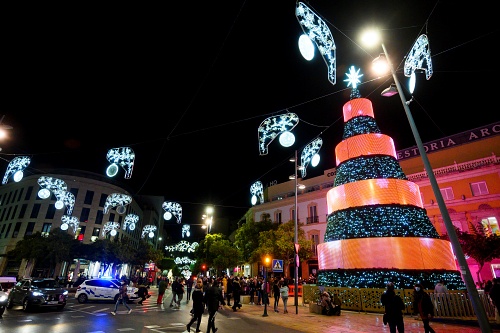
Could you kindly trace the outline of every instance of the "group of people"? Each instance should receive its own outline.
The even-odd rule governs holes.
[[[219,329],[215,327],[215,318],[218,311],[222,305],[226,305],[220,286],[220,282],[216,279],[210,279],[205,286],[202,279],[198,278],[191,296],[193,303],[192,314],[193,316],[190,321],[186,326],[187,330],[190,331],[191,326],[196,323],[196,333],[201,332],[200,328],[202,316],[206,307],[209,315],[207,327],[207,333],[213,332],[214,333]]]
[[[385,291],[381,296],[381,304],[385,307],[384,324],[389,324],[390,333],[404,333],[404,327],[403,312],[405,309],[405,305],[401,297],[395,293],[395,287],[393,283],[389,282],[386,287]],[[415,313],[419,316],[422,321],[425,333],[436,333],[430,325],[430,321],[434,316],[434,305],[429,295],[421,284],[418,283],[414,285],[414,291],[413,308]],[[447,291],[444,281],[439,281],[435,288],[435,293],[446,293]]]

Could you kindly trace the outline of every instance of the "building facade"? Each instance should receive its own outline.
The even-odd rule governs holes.
[[[99,239],[110,238],[127,239],[137,246],[143,237],[142,232],[144,225],[153,225],[157,228],[154,238],[146,238],[154,247],[157,243],[163,226],[162,207],[163,197],[141,196],[132,197],[131,204],[110,206],[106,199],[112,194],[122,194],[131,196],[127,190],[118,183],[98,174],[77,170],[71,170],[65,169],[45,174],[29,175],[18,182],[10,181],[0,187],[0,275],[19,276],[66,276],[76,269],[80,272],[86,272],[87,277],[96,267],[89,268],[90,263],[83,262],[63,263],[56,268],[57,272],[36,271],[36,262],[34,267],[30,267],[24,260],[21,264],[8,260],[7,253],[15,248],[18,241],[29,235],[39,232],[43,234],[49,234],[51,230],[62,227],[63,220],[69,216],[78,222],[69,225],[67,232],[83,243],[88,244]],[[57,197],[52,193],[47,199],[43,199],[37,194],[41,188],[39,181],[41,176],[64,182],[67,187],[67,191],[74,196],[74,205],[56,208]],[[133,228],[123,228],[125,217],[131,214],[137,215],[138,219]],[[105,226],[109,222],[115,222],[119,224],[116,235],[112,236],[110,230]]]
[[[431,164],[453,225],[463,231],[471,231],[473,226],[477,231],[488,235],[494,233],[500,236],[498,221],[500,217],[500,156],[500,122],[447,137],[424,144]],[[328,214],[327,201],[327,192],[333,187],[336,171],[334,167],[324,171],[323,175],[312,178],[299,179],[299,183],[305,185],[304,189],[298,190],[297,203],[298,220],[309,239],[314,241],[313,253],[317,254],[317,245],[324,242]],[[447,234],[445,225],[417,148],[412,147],[397,152],[398,160],[407,178],[419,186],[423,203],[429,217],[439,234],[443,235]],[[294,220],[295,200],[295,180],[270,186],[265,191],[265,203],[252,206],[253,220],[259,222],[266,213],[274,222],[281,223]],[[494,277],[500,277],[500,258],[486,264],[480,272],[478,264],[471,258],[467,258],[470,270],[476,282],[490,280]],[[318,262],[316,257],[300,264],[299,276],[305,279],[311,274],[317,275]],[[291,273],[295,269],[290,267]]]

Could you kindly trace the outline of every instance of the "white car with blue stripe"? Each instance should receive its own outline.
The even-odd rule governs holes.
[[[116,302],[119,296],[119,289],[121,285],[121,281],[116,279],[95,278],[97,279],[88,279],[86,280],[78,286],[75,296],[79,303],[84,303],[90,300],[93,301],[111,301]],[[136,300],[139,298],[137,294],[138,288],[128,286],[127,291],[129,302]]]

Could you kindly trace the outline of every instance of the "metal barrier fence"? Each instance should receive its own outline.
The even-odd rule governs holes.
[[[359,288],[321,287],[314,285],[308,285],[306,284],[302,286],[302,298],[303,304],[318,303],[321,291],[327,291],[332,293],[336,293],[342,302],[342,309],[361,312],[384,313],[384,308],[380,302],[380,298],[385,289],[369,288],[371,289]],[[435,318],[457,319],[464,320],[476,320],[477,317],[473,309],[471,301],[466,291],[450,291],[446,294],[434,293],[433,290],[426,290],[435,306]],[[410,315],[414,314],[413,303],[413,289],[396,289],[395,291],[403,300],[406,306],[405,314]],[[495,308],[488,296],[479,291],[479,297],[485,309],[488,320],[495,321]]]

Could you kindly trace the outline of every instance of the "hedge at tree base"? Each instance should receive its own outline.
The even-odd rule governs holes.
[[[318,272],[317,285],[328,287],[376,288],[385,288],[388,282],[393,282],[397,289],[412,289],[416,283],[420,283],[427,289],[433,289],[439,280],[444,280],[448,290],[466,290],[466,286],[459,272],[460,271],[442,271],[400,270],[394,269],[390,270],[373,268],[375,269],[365,269],[361,270],[351,269],[321,270]]]

